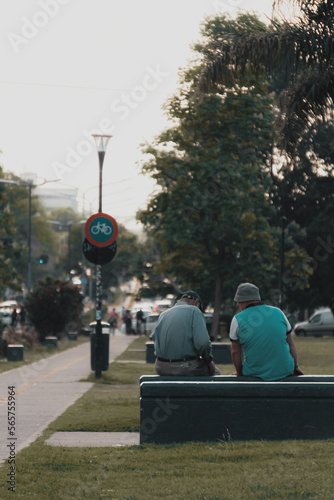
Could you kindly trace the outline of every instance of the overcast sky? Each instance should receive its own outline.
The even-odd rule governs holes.
[[[166,99],[177,89],[179,68],[185,67],[191,56],[190,45],[199,39],[200,24],[206,17],[225,12],[234,17],[238,10],[251,10],[262,15],[271,16],[271,0],[102,0],[0,0],[0,55],[1,67],[0,90],[0,160],[5,172],[13,172],[18,175],[34,172],[39,176],[39,180],[61,178],[57,185],[77,186],[80,199],[92,207],[92,214],[98,210],[98,157],[90,138],[91,133],[99,131],[114,135],[108,146],[103,169],[103,210],[133,230],[136,210],[144,205],[153,188],[153,182],[140,174],[136,163],[141,157],[140,143],[150,140],[166,127],[167,121],[161,108]]]

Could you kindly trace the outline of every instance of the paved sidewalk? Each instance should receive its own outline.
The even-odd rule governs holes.
[[[92,383],[79,381],[87,378],[90,372],[90,341],[29,365],[11,370],[0,375],[0,463],[8,459],[11,449],[15,447],[15,453],[27,446],[37,438],[48,425],[60,415],[91,387]],[[125,350],[133,341],[136,337],[123,335],[117,331],[116,335],[111,335],[109,345],[109,361],[111,362]],[[15,412],[14,436],[8,433],[14,429],[8,430],[9,420],[13,415],[8,415],[8,410]],[[11,387],[14,387],[15,395],[15,411],[7,398]]]
[[[139,432],[55,432],[49,439],[45,441],[45,443],[52,446],[73,447],[113,447],[139,445],[140,443],[140,437]]]

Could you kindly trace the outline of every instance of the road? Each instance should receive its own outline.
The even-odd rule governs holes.
[[[34,441],[52,421],[60,415],[91,387],[94,383],[78,381],[87,378],[90,373],[90,341],[29,365],[11,370],[0,375],[0,464],[9,458],[11,450],[15,449],[16,453]],[[110,336],[109,349],[109,362],[111,362],[125,350],[135,337],[118,334]],[[9,396],[14,395],[15,400]]]

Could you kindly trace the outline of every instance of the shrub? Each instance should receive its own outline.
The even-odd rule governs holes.
[[[73,324],[77,325],[78,330],[81,330],[81,318],[83,297],[78,289],[72,284],[49,277],[42,281],[38,281],[33,290],[26,296],[24,304],[27,314],[28,320],[35,328],[38,334],[38,338],[40,342],[44,342],[46,336],[55,336],[60,339],[71,324],[71,330],[73,330]]]
[[[7,345],[16,344],[23,344],[25,348],[30,349],[32,348],[37,338],[37,333],[33,327],[29,328],[30,327],[23,327],[18,329],[9,325],[5,327],[2,335],[2,339],[5,344],[5,351]],[[7,353],[4,351],[4,355]]]

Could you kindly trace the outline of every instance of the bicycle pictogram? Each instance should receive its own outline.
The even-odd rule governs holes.
[[[100,232],[106,235],[110,235],[112,231],[112,228],[105,223],[97,222],[97,224],[93,226],[91,226],[91,231],[93,235],[101,234],[100,233]]]
[[[103,213],[99,213],[92,215],[87,221],[85,227],[85,234],[88,241],[93,245],[100,248],[109,246],[116,240],[118,233],[118,228],[116,220],[108,214]]]

